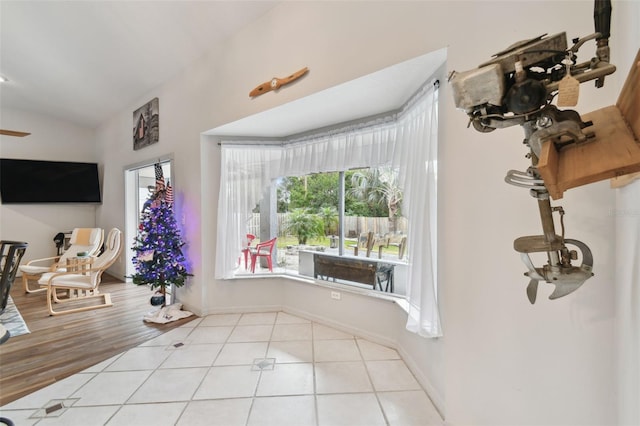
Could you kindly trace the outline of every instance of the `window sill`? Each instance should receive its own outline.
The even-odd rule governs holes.
[[[386,293],[358,287],[353,285],[337,283],[328,281],[281,273],[274,273],[272,274],[261,274],[241,275],[231,278],[222,280],[231,282],[238,280],[256,280],[280,278],[300,283],[329,289],[338,290],[342,292],[367,297],[388,301],[394,303],[401,308],[404,312],[408,314],[408,303],[405,296]]]

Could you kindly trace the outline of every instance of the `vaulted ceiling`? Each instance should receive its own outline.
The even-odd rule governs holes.
[[[178,73],[217,43],[227,38],[263,15],[276,5],[275,1],[19,1],[1,0],[0,5],[0,75],[10,80],[0,84],[0,106],[45,114],[83,126],[93,128],[157,86]]]
[[[40,113],[93,129],[178,73],[219,43],[266,14],[280,2],[274,1],[240,1],[230,0],[208,1],[46,1],[0,0],[0,75],[10,80],[0,84],[0,107]],[[215,129],[212,133],[223,135],[265,136],[280,137],[392,110],[402,105],[447,58],[444,49],[399,64],[272,110]]]

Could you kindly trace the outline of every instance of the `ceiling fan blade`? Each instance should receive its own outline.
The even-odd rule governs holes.
[[[30,135],[31,133],[2,129],[0,129],[0,135],[5,135],[9,136],[22,137]]]

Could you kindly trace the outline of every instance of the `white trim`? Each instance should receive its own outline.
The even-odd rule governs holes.
[[[215,308],[209,311],[208,315],[203,315],[203,318],[209,315],[223,314],[240,313],[252,313],[275,312],[282,311],[284,310],[283,306],[279,305],[256,305],[254,306],[226,306],[222,308]]]
[[[124,166],[122,171],[131,171],[141,169],[147,167],[152,166],[157,163],[171,162],[173,167],[174,153],[169,153],[164,155],[163,155],[156,158],[142,161]]]
[[[444,415],[445,399],[436,389],[420,369],[412,356],[401,346],[396,346],[395,348],[398,352],[405,363],[420,384],[438,412],[441,418],[444,420]]]

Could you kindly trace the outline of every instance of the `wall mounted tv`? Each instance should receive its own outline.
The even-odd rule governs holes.
[[[101,203],[101,196],[97,163],[47,161],[16,159],[9,159],[1,158],[0,163],[0,196],[2,204],[51,203]]]

